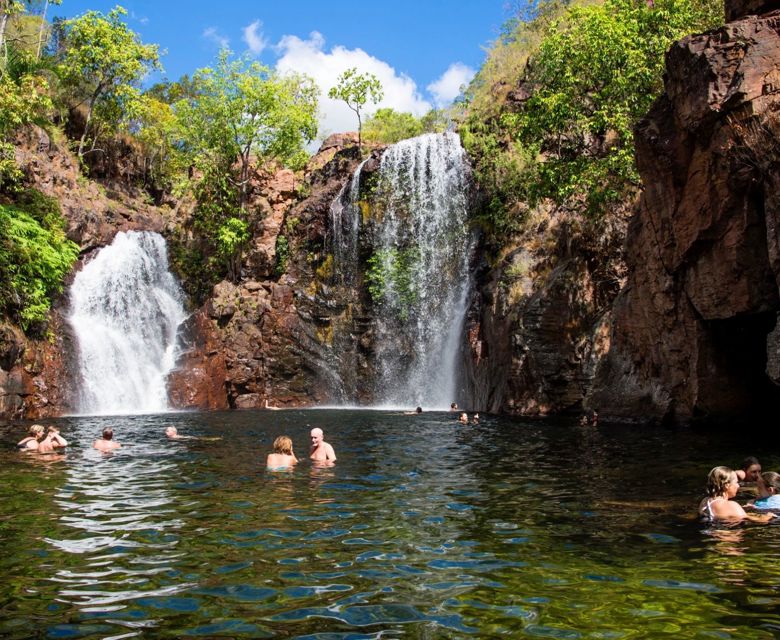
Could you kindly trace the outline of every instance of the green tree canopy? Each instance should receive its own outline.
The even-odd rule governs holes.
[[[305,155],[304,145],[315,138],[317,130],[318,89],[312,79],[302,75],[277,75],[262,65],[247,58],[231,60],[229,51],[223,50],[219,55],[217,67],[197,70],[193,78],[194,89],[191,96],[176,103],[175,109],[183,128],[185,142],[196,163],[227,169],[238,159],[240,163],[240,172],[237,181],[243,205],[251,158],[258,157],[264,161],[275,160],[298,166]]]
[[[354,67],[347,70],[339,76],[336,86],[331,88],[328,93],[329,98],[344,101],[350,109],[354,111],[358,118],[359,147],[362,151],[362,126],[361,111],[369,100],[375,104],[381,101],[384,95],[381,83],[377,77],[370,73],[360,74]]]
[[[106,15],[96,11],[90,11],[79,17],[64,22],[64,54],[58,67],[60,76],[65,84],[75,88],[87,107],[85,126],[78,147],[79,158],[83,157],[86,142],[91,133],[92,118],[97,110],[108,123],[126,112],[127,104],[138,97],[138,83],[151,68],[160,68],[158,45],[143,44],[137,34],[128,28],[121,18],[128,13],[118,5]],[[94,149],[96,136],[92,135]]]

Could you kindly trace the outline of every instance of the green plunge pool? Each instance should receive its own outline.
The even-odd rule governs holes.
[[[12,449],[26,427],[0,427],[4,447],[0,453],[0,638],[314,638],[324,640],[398,638],[780,638],[780,525],[710,528],[693,516],[708,470],[716,464],[736,465],[746,454],[758,455],[766,469],[780,468],[780,455],[740,434],[718,435],[489,417],[477,426],[460,426],[451,414],[398,415],[386,412],[317,410],[309,411],[194,413],[107,418],[69,418],[56,421],[71,445],[64,456],[24,455]],[[292,473],[267,473],[263,465],[275,435],[290,434],[300,458],[306,458],[309,428],[320,425],[339,456],[334,468],[315,468],[305,460]],[[91,449],[91,442],[110,424],[124,448],[106,456]],[[168,441],[162,433],[171,424],[182,434],[222,439]]]

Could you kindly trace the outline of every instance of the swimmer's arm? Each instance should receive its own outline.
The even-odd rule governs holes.
[[[58,447],[64,447],[68,446],[68,442],[58,433],[53,435],[52,440],[53,446]]]
[[[774,519],[776,516],[773,512],[767,512],[769,513],[756,514],[750,513],[746,513],[745,516],[746,519],[752,522],[761,523],[766,523]]]
[[[334,461],[335,462],[337,458],[334,450],[332,446],[329,445],[326,454],[326,459],[330,461]]]

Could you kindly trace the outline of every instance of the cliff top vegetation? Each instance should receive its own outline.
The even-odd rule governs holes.
[[[522,226],[525,212],[546,199],[589,218],[601,217],[640,185],[633,153],[633,129],[662,91],[665,54],[673,42],[689,34],[712,28],[723,22],[723,4],[716,0],[617,0],[591,1],[539,0],[510,20],[466,92],[461,132],[465,146],[475,160],[477,177],[488,198],[481,222],[491,238],[498,244]]]

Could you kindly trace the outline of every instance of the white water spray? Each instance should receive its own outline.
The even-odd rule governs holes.
[[[346,193],[341,193],[331,209],[334,238],[335,271],[350,284],[357,270],[359,233],[369,238],[373,249],[367,274],[374,310],[372,325],[376,379],[373,383],[373,401],[376,406],[446,408],[457,398],[457,364],[463,337],[463,326],[472,284],[469,267],[476,237],[468,225],[468,199],[470,171],[465,152],[456,133],[425,135],[401,142],[385,150],[370,197],[373,208],[369,211],[365,230],[361,230],[361,208],[357,206],[360,169],[353,178]],[[355,375],[342,367],[341,378],[349,404],[350,396],[349,383]],[[349,359],[339,356],[342,363],[351,364]]]
[[[78,409],[79,413],[100,415],[159,412],[167,409],[166,377],[174,366],[177,328],[186,317],[181,289],[169,270],[165,241],[159,234],[148,232],[122,232],[78,273],[70,290],[70,322],[77,340],[79,367],[81,375]]]

